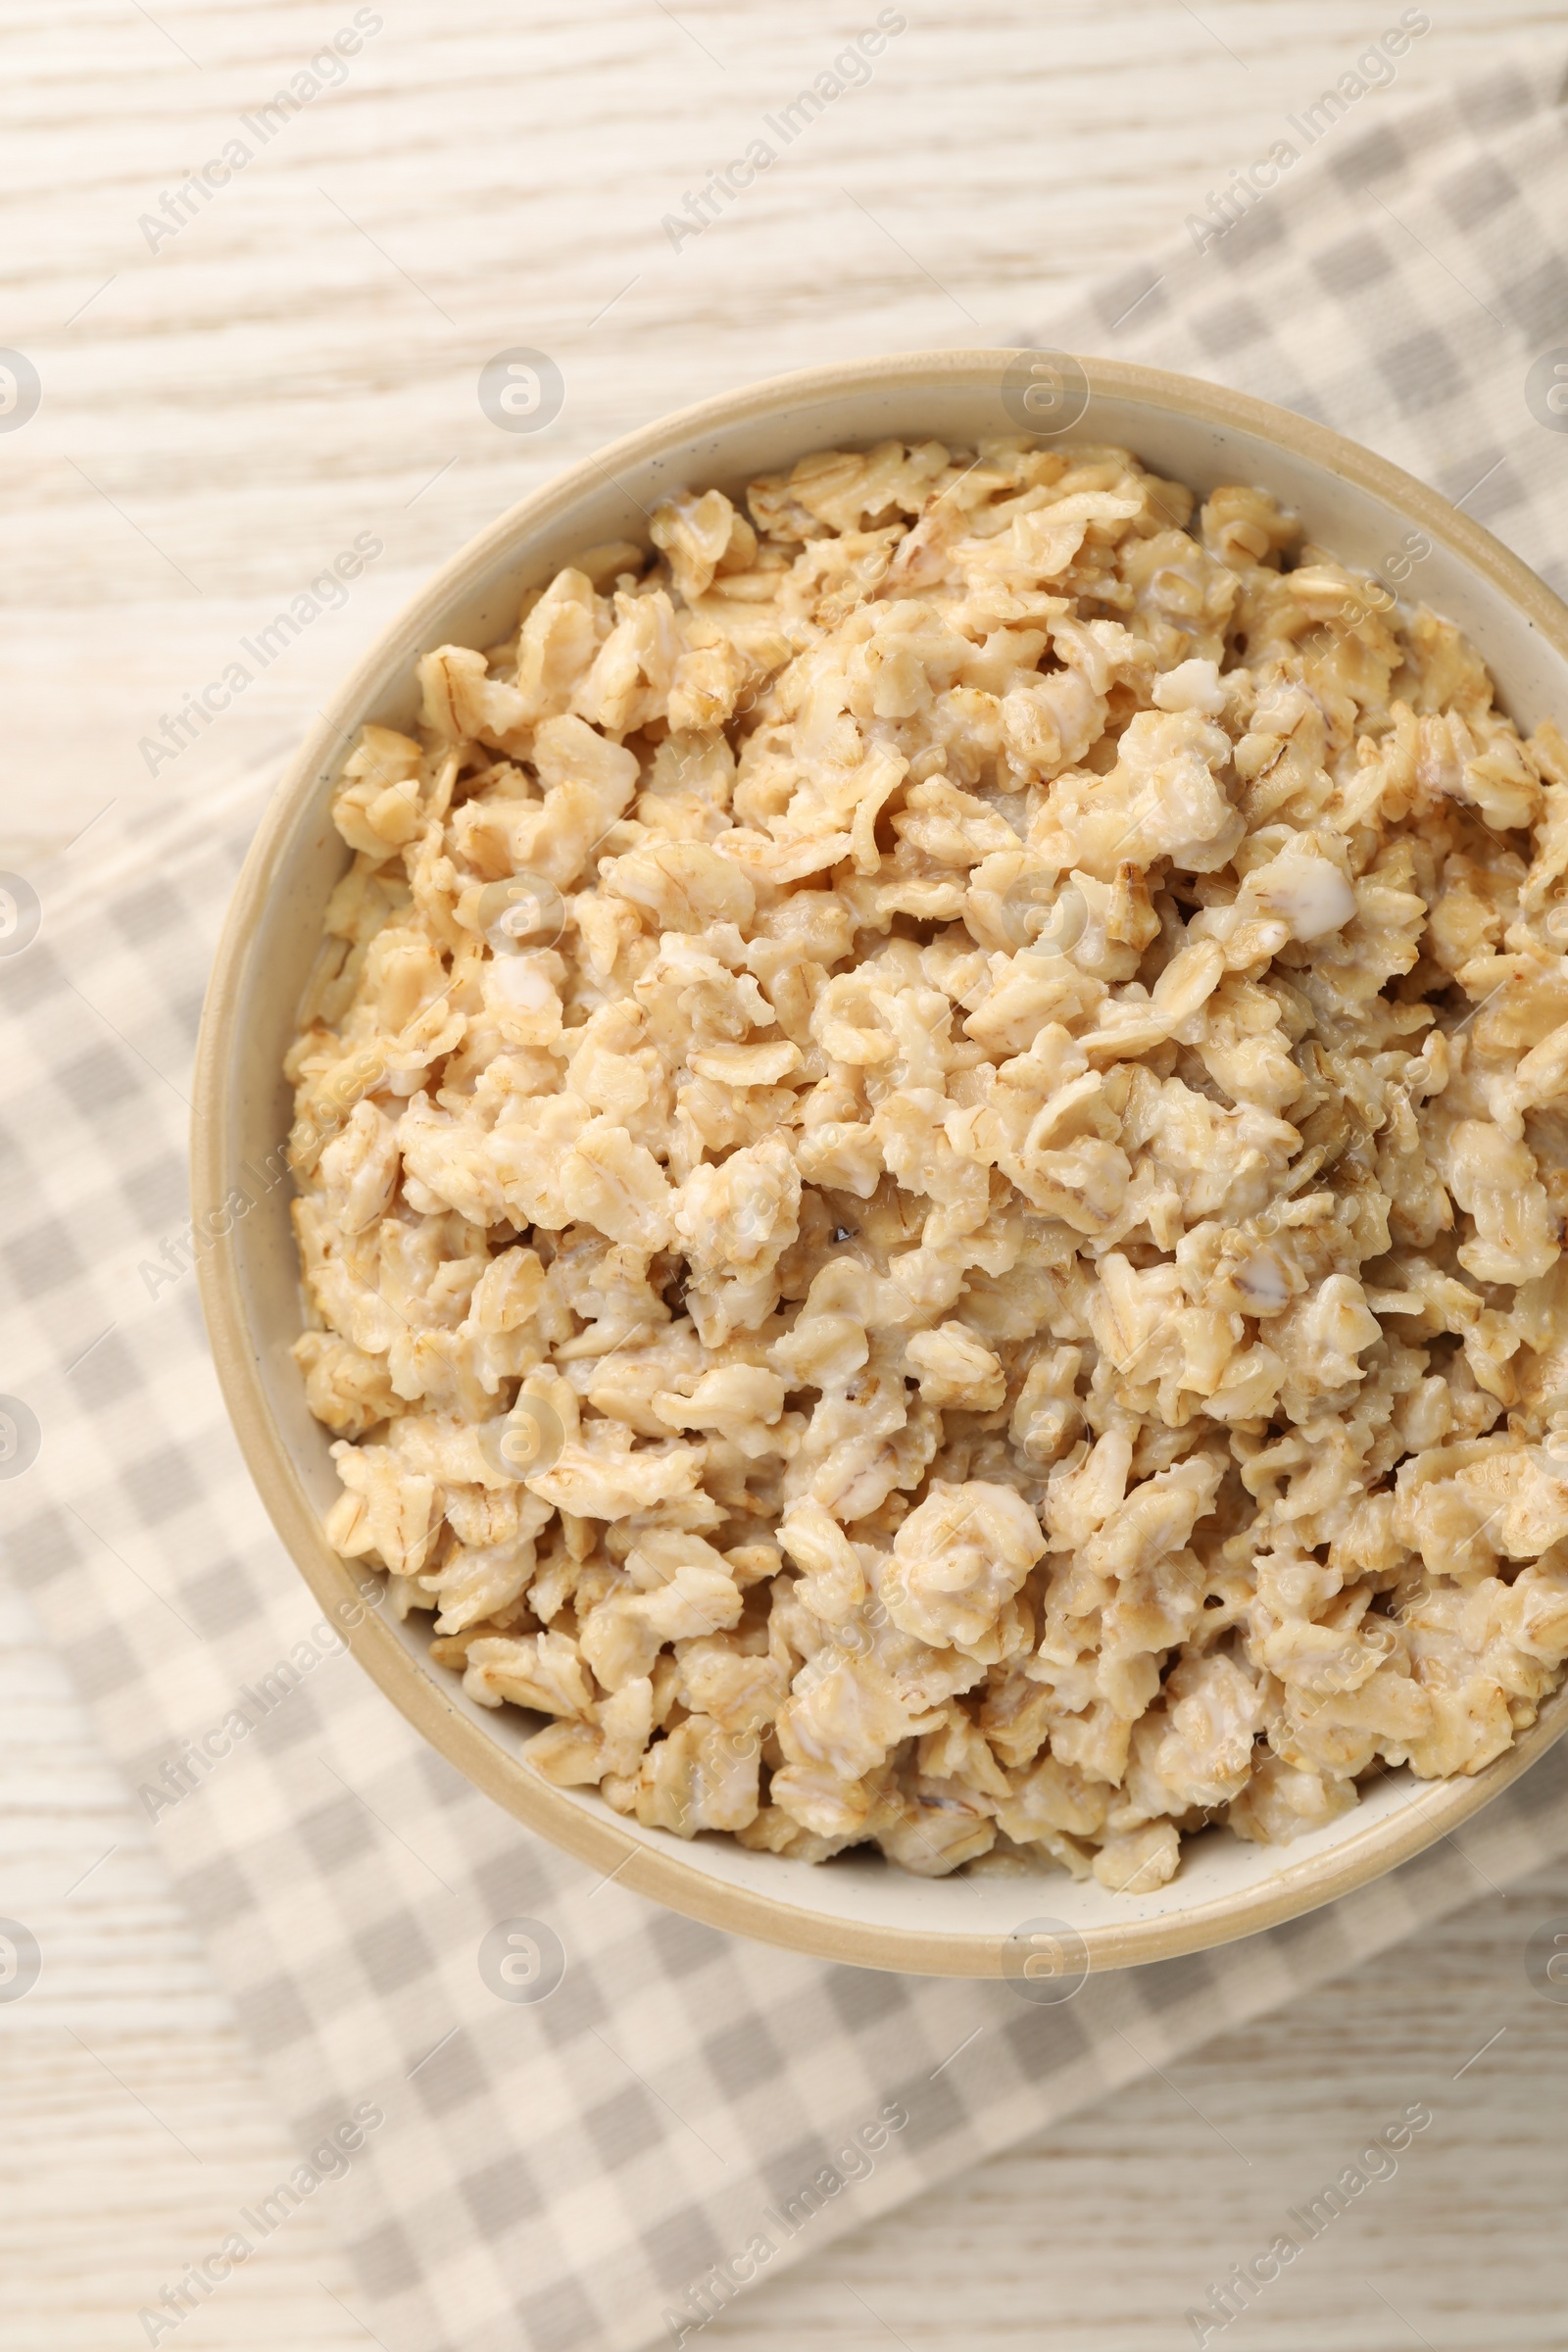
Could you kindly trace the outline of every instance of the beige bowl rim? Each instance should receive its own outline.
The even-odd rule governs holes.
[[[192,1129],[192,1202],[198,1220],[221,1208],[232,1179],[225,1115],[249,946],[263,922],[283,851],[314,802],[334,743],[358,723],[386,647],[439,605],[456,606],[506,550],[557,520],[605,479],[716,429],[845,391],[997,378],[1015,351],[959,349],[900,354],[773,377],[662,417],[576,465],[504,513],[433,575],[333,697],[296,756],[265,813],[230,904],[208,988],[198,1045]],[[422,1666],[373,1609],[345,1634],[360,1662],[416,1731],[482,1791],[534,1831],[641,1894],[704,1923],[835,1962],[915,1974],[993,1977],[1006,1973],[1005,1938],[830,1919],[764,1893],[716,1882],[672,1850],[641,1843],[612,1815],[592,1813],[539,1778],[455,1704],[432,1669]],[[1362,1886],[1450,1834],[1528,1769],[1568,1727],[1568,1684],[1545,1701],[1535,1725],[1477,1776],[1429,1784],[1404,1804],[1303,1863],[1285,1860],[1268,1880],[1166,1916],[1092,1925],[1082,1932],[1094,1972],[1188,1954],[1274,1926]],[[1384,501],[1474,569],[1568,662],[1568,610],[1518,557],[1434,490],[1359,445],[1290,411],[1201,380],[1133,364],[1080,357],[1091,395],[1123,399],[1265,439]],[[208,1250],[198,1257],[203,1306],[219,1380],[246,1462],[279,1536],[318,1601],[341,1614],[357,1597],[353,1570],[329,1548],[265,1392],[232,1250]]]

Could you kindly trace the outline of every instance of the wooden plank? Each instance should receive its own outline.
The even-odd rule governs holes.
[[[1544,1916],[1568,1915],[1568,1867],[1559,1866],[1503,1900],[1494,1894],[1283,2013],[1232,2034],[1075,2119],[805,2261],[799,2271],[738,2301],[704,2333],[713,2352],[779,2352],[808,2339],[835,2352],[870,2352],[897,2339],[919,2352],[969,2352],[974,2343],[1067,2352],[1170,2352],[1200,2340],[1186,2314],[1284,2230],[1305,2248],[1208,2346],[1240,2352],[1522,2352],[1568,2342],[1559,2218],[1568,2178],[1561,2115],[1568,2057],[1568,2009],[1543,2000],[1525,1979],[1523,1944]],[[1434,2119],[1398,2158],[1395,2177],[1373,2180],[1312,2243],[1295,2215],[1415,2101]]]
[[[8,2352],[104,2352],[149,2340],[136,2314],[224,2241],[243,2207],[268,2194],[298,2161],[130,1793],[99,1748],[82,1708],[24,1599],[0,1583],[0,1915],[29,1927],[41,1946],[42,1972],[24,1999],[0,2003],[0,2270],[6,2283]],[[304,2203],[234,2276],[181,2324],[176,2341],[194,2352],[223,2352],[262,2342],[324,2352],[370,2341],[353,2316],[353,2278],[332,2239],[327,2206]]]
[[[3,671],[12,757],[0,781],[0,849],[34,863],[114,800],[116,825],[221,768],[275,756],[402,594],[502,506],[567,461],[664,410],[756,375],[859,351],[1015,338],[1036,330],[1079,279],[1135,259],[1367,45],[1369,24],[1355,0],[1303,9],[1219,0],[1197,15],[1174,0],[1074,0],[1044,17],[1025,0],[994,0],[947,19],[914,0],[865,86],[846,93],[712,225],[674,248],[660,221],[875,19],[811,0],[783,13],[699,0],[673,17],[643,0],[518,14],[500,0],[458,0],[434,15],[394,0],[343,82],[263,139],[243,122],[353,12],[299,0],[130,11],[119,0],[12,11],[0,27],[0,220],[6,337],[38,365],[44,403],[23,431],[0,435],[0,501],[8,517]],[[150,775],[137,747],[360,532],[385,548],[345,609],[315,623],[174,766]],[[1443,12],[1401,64],[1396,87],[1410,90],[1494,58],[1500,40],[1554,24],[1554,0],[1467,1]],[[565,408],[538,437],[500,434],[479,410],[475,381],[485,359],[517,343],[548,349],[565,375]],[[255,153],[172,236],[138,224],[236,135]]]
[[[0,333],[37,362],[45,397],[30,424],[0,439],[5,763],[0,772],[0,866],[27,870],[113,804],[78,858],[170,799],[280,757],[318,698],[434,562],[556,467],[670,407],[765,372],[858,352],[1031,335],[1083,278],[1135,261],[1383,30],[1356,1],[1068,0],[1048,12],[1016,0],[941,13],[915,0],[869,80],[828,109],[724,217],[675,249],[660,222],[877,15],[803,0],[784,13],[714,0],[516,9],[512,0],[377,0],[384,22],[342,84],[281,126],[199,215],[153,250],[138,222],[354,14],[346,2],[36,0],[0,20]],[[1536,1918],[1568,1905],[1568,1878],[1469,1913],[1283,2016],[1235,2036],[817,2257],[714,2323],[713,2342],[968,2347],[978,2339],[1085,2352],[1155,2352],[1196,2338],[1181,2314],[1409,2099],[1428,2098],[1438,2118],[1405,2160],[1220,2339],[1238,2352],[1368,2352],[1425,2341],[1445,2352],[1562,2345],[1560,2101],[1568,2017],[1529,1992],[1519,1951]],[[15,2352],[98,2352],[145,2341],[135,2310],[285,2172],[294,2157],[145,1830],[23,1601],[0,1591],[0,1911],[35,1926],[48,1965],[26,2001],[0,2005],[0,2260]],[[324,2203],[309,2206],[177,2335],[194,2352],[267,2341],[309,2352],[366,2343]],[[384,545],[345,607],[315,621],[175,765],[150,777],[136,745],[362,530]],[[1556,0],[1451,0],[1399,69],[1405,91],[1492,64],[1509,40],[1558,32]],[[567,380],[562,416],[537,438],[497,433],[474,393],[483,361],[518,343],[550,350]]]

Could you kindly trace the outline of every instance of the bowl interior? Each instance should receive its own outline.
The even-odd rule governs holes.
[[[401,616],[337,699],[296,768],[259,844],[248,915],[233,942],[210,1110],[214,1199],[231,1182],[254,1196],[290,1124],[291,1099],[279,1073],[330,890],[349,860],[327,813],[332,781],[360,722],[408,726],[417,707],[414,662],[440,642],[484,646],[510,633],[519,596],[586,547],[622,537],[648,544],[648,510],[677,487],[729,489],[819,447],[932,436],[957,446],[1016,430],[999,397],[1006,354],[948,354],[783,381],[640,434],[514,511],[448,566]],[[1247,1845],[1216,1830],[1186,1843],[1178,1877],[1147,1897],[1124,1897],[1063,1876],[918,1881],[860,1854],[815,1869],[708,1837],[689,1842],[620,1820],[592,1789],[555,1792],[583,1822],[565,1841],[604,1854],[606,1833],[679,1865],[649,1890],[707,1917],[726,1917],[725,1895],[751,1898],[732,1923],[847,1958],[993,1974],[999,1942],[1023,1919],[1049,1915],[1083,1932],[1099,1965],[1154,1957],[1286,1916],[1425,1844],[1512,1776],[1562,1720],[1555,1701],[1528,1741],[1472,1784],[1421,1786],[1399,1771],[1373,1785],[1354,1813],[1282,1850]],[[1406,590],[1460,624],[1489,663],[1505,705],[1522,728],[1568,707],[1568,645],[1554,600],[1428,492],[1279,413],[1178,379],[1091,364],[1089,408],[1064,440],[1117,443],[1200,494],[1231,480],[1265,486],[1301,514],[1308,533],[1349,564],[1379,572],[1413,555]],[[337,1568],[318,1536],[310,1560],[277,1492],[292,1476],[317,1514],[339,1493],[325,1432],[309,1414],[288,1347],[303,1325],[285,1184],[271,1180],[229,1237],[225,1264],[270,1440],[257,1446],[235,1410],[265,1495],[318,1592]],[[427,1664],[428,1617],[375,1634],[404,1647],[408,1675],[436,1681],[444,1719],[470,1722],[500,1759],[515,1757],[536,1722],[510,1708],[494,1714],[465,1699],[457,1679]],[[514,1766],[504,1799],[562,1836],[527,1798],[536,1777]],[[919,1939],[924,1956],[899,1958],[904,1936]],[[474,1736],[441,1743],[462,1760]]]

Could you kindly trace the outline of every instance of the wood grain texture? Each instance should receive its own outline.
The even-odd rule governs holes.
[[[191,1199],[203,1229],[286,1142],[272,1083],[288,1049],[319,936],[301,913],[323,908],[345,866],[342,843],[321,823],[319,778],[372,713],[385,716],[384,678],[410,679],[421,649],[467,634],[460,615],[516,610],[520,566],[542,546],[575,553],[640,521],[655,480],[726,479],[759,467],[758,449],[789,448],[807,410],[825,440],[855,445],[891,410],[912,434],[944,416],[969,445],[996,415],[991,356],[960,351],[836,365],[714,399],[613,444],[611,481],[591,457],[468,544],[372,649],[369,673],[332,692],[267,810],[230,906],[209,979],[193,1086]],[[714,1927],[851,1965],[963,1977],[1005,1975],[1013,1899],[959,1881],[914,1887],[899,1874],[872,1874],[847,1901],[840,1883],[808,1872],[806,1889],[788,1889],[776,1857],[732,1846],[674,1845],[613,1816],[593,1791],[550,1787],[489,1724],[453,1705],[447,1681],[374,1610],[347,1636],[361,1663],[417,1732],[483,1792],[557,1844],[639,1893]],[[1249,447],[1299,467],[1328,544],[1348,547],[1365,499],[1414,524],[1509,613],[1493,640],[1495,677],[1504,688],[1521,647],[1557,657],[1551,675],[1568,678],[1568,612],[1526,565],[1442,498],[1373,454],[1300,416],[1174,373],[1094,358],[1085,367],[1084,437],[1152,447],[1176,424],[1224,470]],[[1193,1863],[1131,1915],[1096,1885],[1057,1897],[1097,1971],[1188,1954],[1280,1923],[1372,1881],[1458,1828],[1558,1738],[1568,1718],[1568,1685],[1546,1698],[1536,1721],[1482,1772],[1427,1787],[1407,1780],[1398,1803],[1349,1812],[1320,1847],[1281,1858],[1225,1838],[1202,1891]],[[354,1568],[324,1541],[314,1472],[325,1467],[319,1432],[302,1444],[274,1393],[271,1372],[300,1327],[296,1282],[269,1279],[293,1253],[281,1199],[236,1225],[228,1248],[203,1255],[197,1273],[219,1385],[252,1477],[292,1558],[329,1619],[348,1618],[357,1588]]]
[[[22,1595],[0,1583],[0,1915],[29,1927],[43,1951],[43,1971],[24,1999],[0,2003],[0,2259],[7,2352],[113,2352],[148,2341],[136,2314],[234,2230],[239,2209],[270,2192],[297,2161],[193,1930],[172,1890],[143,1815],[99,1749],[80,1704]],[[327,2210],[305,2203],[214,2300],[192,2312],[172,2340],[194,2352],[228,2352],[262,2342],[317,2352],[371,2341],[352,2314],[353,2280],[331,2238]]]
[[[1284,2230],[1307,2235],[1291,2218],[1414,2101],[1430,2107],[1434,2121],[1399,2158],[1396,2176],[1372,2182],[1209,2346],[1248,2352],[1558,2352],[1568,2339],[1560,2219],[1568,2173],[1560,2117],[1568,2071],[1568,2009],[1541,1999],[1524,1976],[1523,1943],[1542,1918],[1568,1914],[1568,1868],[1557,1867],[1503,1899],[1494,1894],[1303,2001],[1142,2082],[803,2263],[799,2271],[736,2303],[704,2333],[709,2352],[785,2352],[808,2340],[829,2352],[874,2352],[897,2341],[917,2352],[966,2352],[978,2342],[1008,2352],[1162,2352],[1199,2343],[1187,2312]]]
[[[34,869],[96,816],[75,863],[172,799],[278,762],[323,693],[430,566],[557,466],[673,406],[790,366],[918,345],[1016,339],[1043,326],[1076,281],[1133,261],[1399,14],[1340,0],[988,0],[963,10],[913,0],[871,83],[837,105],[741,204],[675,253],[659,220],[876,16],[871,3],[606,0],[595,11],[503,0],[393,0],[343,88],[303,110],[176,238],[150,252],[137,221],[353,14],[353,1],[16,0],[0,19],[0,340],[34,359],[44,390],[37,416],[0,441],[5,761],[0,762],[0,867]],[[1249,2030],[821,2254],[714,2323],[712,2343],[957,2352],[979,2341],[1069,2352],[1156,2352],[1196,2340],[1181,2313],[1382,2123],[1416,2096],[1440,2112],[1403,2163],[1222,2338],[1228,2352],[1497,2352],[1568,2345],[1560,2231],[1567,2017],[1529,1992],[1520,1948],[1539,1916],[1568,1908],[1568,1880],[1476,1909],[1263,2027]],[[52,1959],[26,2001],[0,2005],[0,2256],[7,2352],[114,2352],[145,2342],[135,2308],[294,2161],[219,1989],[127,1796],[21,1600],[0,1597],[0,1912],[33,1924]],[[172,2340],[184,2352],[367,2346],[322,2193]],[[386,549],[341,612],[324,614],[174,766],[149,778],[136,743],[362,529]],[[1401,90],[1472,72],[1510,41],[1561,30],[1558,0],[1448,0],[1400,70]],[[518,343],[551,351],[567,382],[561,417],[536,438],[497,433],[475,399],[483,361]],[[1455,2083],[1452,2074],[1502,2025],[1504,2036]]]
[[[800,0],[786,12],[724,0],[606,0],[593,12],[548,0],[523,18],[511,0],[376,0],[383,21],[342,84],[288,121],[172,238],[138,225],[354,13],[350,0],[254,0],[244,8],[172,0],[21,0],[0,19],[0,270],[4,338],[38,366],[43,405],[24,430],[0,434],[0,496],[6,514],[4,686],[10,757],[0,777],[0,844],[34,863],[113,801],[116,825],[234,766],[272,760],[417,578],[505,505],[565,463],[673,407],[793,366],[915,346],[1015,340],[1048,320],[1069,287],[1147,249],[1358,53],[1386,21],[1357,0],[991,0],[960,10],[913,0],[867,86],[847,93],[703,234],[673,249],[660,221],[876,17],[870,0]],[[385,548],[343,610],[320,618],[174,766],[150,777],[137,743],[362,530]],[[1556,0],[1454,0],[1401,63],[1396,93],[1473,69],[1506,41],[1555,24]],[[500,433],[478,408],[478,368],[519,343],[552,353],[566,382],[562,415],[535,437]]]

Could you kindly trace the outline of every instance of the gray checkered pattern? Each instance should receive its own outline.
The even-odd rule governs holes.
[[[330,2206],[360,2275],[359,2312],[391,2352],[575,2352],[644,2343],[706,2267],[737,2251],[886,2101],[903,2101],[909,2124],[768,2270],[1231,2025],[1260,2014],[1483,1890],[1454,1840],[1330,1911],[1217,1954],[1092,1983],[1070,2004],[1030,2007],[1010,1987],[878,1978],[741,1943],[659,1911],[537,1841],[424,1747],[347,1658],[327,1657],[158,1825],[164,1848],[302,2146],[369,2098],[386,2113]],[[5,1387],[32,1406],[44,1433],[37,1463],[0,1485],[0,1526],[129,1782],[144,1785],[307,1637],[315,1608],[276,1544],[230,1438],[205,1350],[192,1273],[149,1296],[139,1269],[184,1220],[188,1068],[205,968],[259,797],[239,788],[83,889],[47,893],[40,938],[0,966],[8,1119],[0,1144],[0,1277],[11,1292]],[[1568,449],[1525,405],[1526,369],[1568,331],[1568,172],[1552,69],[1512,71],[1403,114],[1372,100],[1245,221],[1201,256],[1188,242],[1106,288],[1044,338],[1212,374],[1338,424],[1457,495],[1560,587],[1568,570],[1551,533]],[[1557,1751],[1468,1833],[1490,1882],[1525,1871],[1568,1845],[1568,1750]],[[560,1989],[533,2005],[499,2000],[479,1976],[477,1946],[495,1923],[545,1920],[568,1955]]]

